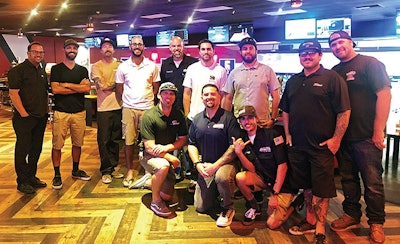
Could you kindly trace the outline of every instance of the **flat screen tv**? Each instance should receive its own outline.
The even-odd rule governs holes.
[[[351,19],[349,18],[330,18],[328,19],[320,19],[316,21],[317,31],[317,38],[329,38],[330,34],[331,34],[336,31],[345,31],[351,35]]]
[[[254,28],[252,24],[234,24],[229,26],[229,41],[232,42],[240,42],[243,38],[248,37],[253,37]]]
[[[229,42],[229,27],[228,25],[225,25],[221,26],[212,26],[208,27],[208,38],[211,42],[216,43],[225,43]]]
[[[400,33],[400,12],[397,13],[396,22],[396,35],[398,35],[399,37]]]
[[[116,37],[116,43],[117,47],[129,47],[129,35],[127,34],[117,34]]]
[[[316,37],[316,19],[314,18],[310,18],[308,19],[301,19],[289,20],[285,20],[285,38],[286,40],[307,39],[312,39]]]
[[[102,42],[102,37],[88,37],[84,39],[84,44],[86,48],[100,48],[101,40]]]
[[[174,36],[178,36],[182,38],[184,44],[188,44],[188,33],[187,29],[180,29],[176,30],[172,30],[162,31],[156,33],[156,45],[159,46],[168,46],[170,43],[170,39]]]

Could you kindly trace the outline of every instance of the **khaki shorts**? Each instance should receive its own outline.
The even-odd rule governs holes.
[[[72,145],[78,147],[82,147],[84,142],[84,137],[86,126],[86,111],[83,111],[75,113],[68,113],[57,111],[54,112],[52,131],[52,145],[53,149],[57,150],[61,150],[63,148],[65,140],[68,134],[68,128],[70,132]]]
[[[131,145],[135,144],[138,135],[138,131],[140,128],[141,120],[143,115],[146,110],[140,110],[129,108],[123,108],[122,111],[122,136],[125,140],[125,145]]]
[[[155,174],[159,169],[170,165],[169,160],[168,162],[165,158],[155,157],[146,153],[144,153],[144,157],[140,162],[146,172],[150,172],[151,174]],[[161,192],[171,196],[174,192],[174,187],[176,179],[175,178],[175,174],[172,165],[169,169],[167,176],[164,181],[161,188]]]
[[[279,226],[288,218],[287,213],[289,207],[294,197],[294,195],[290,193],[279,193],[278,196],[278,207],[275,209],[268,208],[267,213],[269,216],[267,221],[273,223],[273,225]]]

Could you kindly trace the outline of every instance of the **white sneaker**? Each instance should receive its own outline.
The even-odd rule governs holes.
[[[110,174],[106,174],[102,176],[102,182],[105,184],[110,184],[112,182],[112,178]]]
[[[139,179],[134,182],[133,182],[127,187],[130,189],[137,189],[144,188],[146,184],[146,183],[150,178],[151,180],[152,175],[149,173],[147,173],[144,175]]]
[[[229,226],[232,222],[235,212],[235,210],[233,209],[226,209],[222,211],[216,222],[216,225],[219,227],[224,227]]]
[[[112,177],[116,179],[119,179],[124,177],[124,174],[123,174],[118,171],[113,171],[111,174]]]

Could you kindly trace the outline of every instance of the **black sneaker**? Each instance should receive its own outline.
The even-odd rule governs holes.
[[[87,175],[85,171],[81,170],[76,170],[78,171],[72,171],[72,178],[74,179],[78,179],[82,180],[87,181],[91,180],[91,177],[88,175]]]
[[[62,181],[61,176],[55,176],[52,181],[52,188],[57,190],[61,189],[63,185],[62,186]]]
[[[309,233],[315,233],[316,229],[316,226],[309,223],[305,219],[298,224],[299,225],[294,226],[289,229],[289,232],[294,235],[301,235]]]
[[[43,188],[47,186],[46,182],[45,182],[41,180],[37,177],[33,177],[30,181],[30,185],[34,188]]]
[[[18,184],[17,189],[19,191],[25,194],[32,194],[36,193],[35,189],[30,185],[25,183],[20,183],[22,184]]]
[[[315,236],[315,244],[325,244],[326,242],[326,237],[325,235],[320,233],[316,233]]]
[[[253,224],[256,217],[257,216],[261,214],[261,213],[260,209],[249,208],[245,213],[244,216],[244,220],[242,222],[243,225],[248,226]]]

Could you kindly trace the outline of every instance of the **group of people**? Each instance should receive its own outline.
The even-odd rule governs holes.
[[[257,43],[252,37],[245,38],[238,44],[243,63],[230,73],[214,61],[214,44],[206,38],[198,43],[199,59],[184,55],[182,38],[172,37],[169,48],[172,56],[163,61],[160,73],[156,64],[143,56],[144,44],[142,39],[136,35],[130,42],[131,58],[120,64],[113,58],[114,42],[108,38],[103,39],[100,48],[102,59],[93,65],[90,76],[97,89],[98,144],[100,156],[100,169],[103,183],[108,184],[115,178],[123,178],[123,185],[130,188],[147,187],[152,191],[151,210],[157,215],[168,218],[173,212],[171,206],[175,204],[175,171],[182,163],[175,151],[184,149],[191,161],[188,167],[197,172],[193,206],[200,213],[220,212],[215,225],[222,227],[229,226],[235,214],[234,201],[235,190],[239,190],[247,202],[242,224],[250,226],[261,212],[260,201],[255,196],[263,191],[269,192],[267,227],[277,229],[304,200],[306,208],[305,219],[288,230],[293,235],[315,233],[315,243],[326,243],[325,227],[330,199],[336,196],[334,177],[335,156],[338,162],[344,196],[343,216],[331,223],[330,228],[335,231],[344,231],[359,223],[362,214],[360,201],[362,190],[359,176],[363,181],[367,216],[370,227],[370,240],[374,243],[384,243],[385,202],[382,178],[382,151],[384,147],[384,132],[391,102],[390,81],[382,63],[375,58],[355,53],[353,39],[343,30],[331,34],[328,41],[331,51],[341,62],[330,71],[320,64],[323,53],[320,43],[316,40],[305,41],[299,47],[299,57],[303,70],[289,79],[280,98],[281,86],[272,68],[257,61]],[[47,119],[47,77],[40,65],[44,52],[41,43],[33,42],[28,47],[28,59],[9,72],[10,95],[14,106],[13,126],[17,137],[15,156],[18,190],[27,194],[35,193],[37,187],[45,187],[46,183],[35,176]],[[78,45],[73,39],[65,41],[65,61],[51,68],[50,85],[55,98],[52,157],[55,174],[52,184],[54,189],[61,189],[60,161],[62,148],[69,128],[72,141],[73,178],[90,181],[90,176],[78,168],[85,126],[84,94],[90,90],[89,71],[74,62]],[[127,171],[125,176],[114,169],[119,163],[118,153],[124,140]],[[139,162],[132,160],[139,133],[144,145],[143,157]],[[139,179],[140,165],[146,173]],[[277,125],[278,120],[283,122],[283,128]]]

